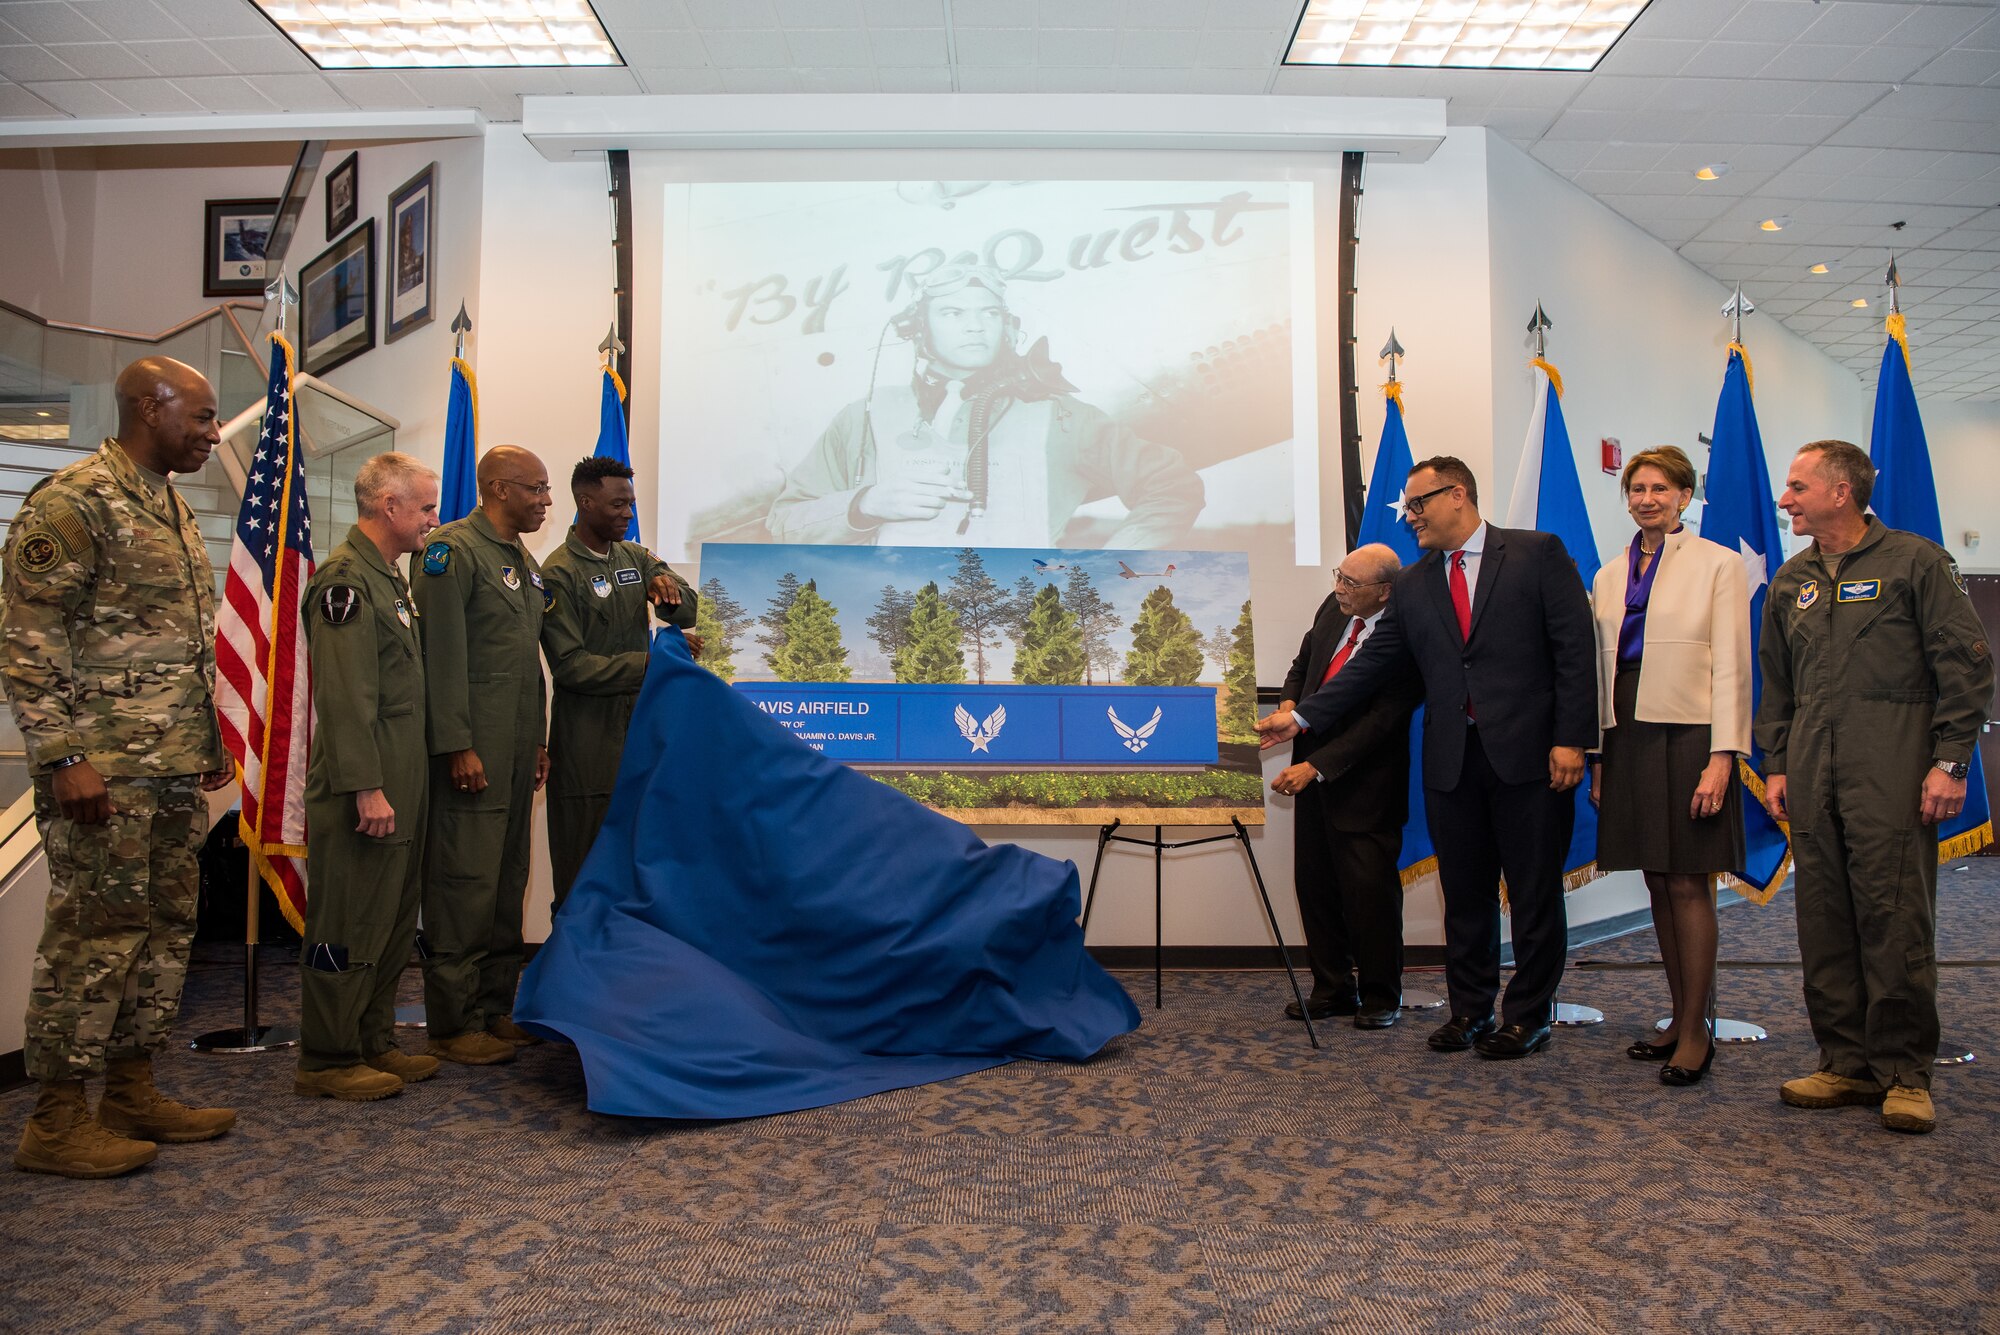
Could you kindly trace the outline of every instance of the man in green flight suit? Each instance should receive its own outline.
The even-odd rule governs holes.
[[[540,568],[519,539],[543,526],[551,496],[546,467],[531,451],[505,444],[487,451],[478,462],[479,509],[434,531],[424,551],[414,593],[424,629],[431,784],[422,909],[429,1053],[443,1059],[478,1066],[511,1060],[517,1047],[539,1042],[511,1022],[523,954],[523,901],[529,875],[533,797],[546,779],[545,696],[538,639],[548,594]]]
[[[570,482],[579,517],[562,546],[542,567],[552,600],[542,622],[542,643],[554,682],[550,727],[548,830],[555,906],[559,911],[606,815],[632,713],[645,675],[651,633],[647,608],[652,603],[661,619],[688,632],[695,624],[698,594],[639,542],[626,541],[636,504],[632,468],[614,459],[592,456],[577,463]]]
[[[125,367],[115,382],[119,432],[91,455],[38,483],[20,507],[9,532],[0,597],[1,674],[27,753],[50,886],[25,1023],[25,1068],[41,1089],[13,1161],[22,1171],[98,1179],[130,1172],[155,1158],[157,1142],[194,1142],[223,1135],[236,1121],[233,1110],[187,1108],[157,1091],[150,1068],[178,1013],[196,921],[200,879],[195,850],[210,826],[203,793],[231,782],[216,715],[214,573],[194,513],[170,484],[170,474],[198,472],[220,439],[215,392],[198,370],[167,357],[148,357]],[[94,1119],[86,1102],[85,1078],[102,1075],[106,1086]]]
[[[294,1088],[300,1095],[362,1101],[384,1098],[437,1072],[437,1058],[403,1053],[394,1039],[396,989],[416,936],[429,782],[423,651],[412,593],[398,562],[425,547],[426,535],[437,525],[438,475],[410,456],[390,451],[365,461],[354,480],[358,520],[310,581],[303,596],[302,619],[309,647],[315,717],[306,793],[310,882],[301,963],[301,1047]]]
[[[1968,763],[1994,691],[1994,671],[1985,634],[1947,551],[1918,535],[1887,528],[1867,510],[1876,470],[1865,452],[1842,440],[1803,446],[1792,462],[1780,505],[1814,544],[1785,563],[1769,589],[1759,649],[1763,685],[1755,732],[1767,756],[1766,805],[1775,819],[1789,821],[1796,865],[1795,899],[1809,1019],[1821,1051],[1819,1071],[1781,1086],[1782,1101],[1805,1109],[1879,1104],[1888,1129],[1922,1133],[1935,1127],[1930,1078],[1939,1043],[1935,925],[1938,823],[1959,814],[1966,798]]]

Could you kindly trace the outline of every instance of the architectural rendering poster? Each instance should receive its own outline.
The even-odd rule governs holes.
[[[703,662],[742,690],[774,721],[817,749],[967,823],[1088,824],[1192,824],[1263,823],[1263,786],[1254,732],[1255,676],[1247,558],[1238,552],[707,544],[701,553]]]

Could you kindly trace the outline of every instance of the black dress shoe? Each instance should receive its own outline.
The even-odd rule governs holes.
[[[1392,1027],[1399,1021],[1401,1008],[1398,1004],[1371,1001],[1364,1004],[1354,1017],[1353,1024],[1358,1029],[1378,1030]]]
[[[1642,1039],[1635,1041],[1626,1048],[1626,1055],[1630,1058],[1638,1061],[1661,1062],[1667,1061],[1678,1047],[1677,1041],[1655,1044]]]
[[[1476,1041],[1475,1047],[1481,1056],[1496,1059],[1510,1059],[1524,1057],[1548,1045],[1552,1035],[1552,1029],[1546,1024],[1535,1026],[1519,1024],[1507,1024]]]
[[[1712,1067],[1717,1046],[1711,1035],[1708,1051],[1700,1066],[1691,1068],[1669,1063],[1661,1068],[1659,1080],[1664,1084],[1675,1086],[1689,1086],[1700,1082]]]
[[[1307,1013],[1314,1021],[1339,1016],[1355,1015],[1359,1007],[1358,997],[1335,997],[1307,996],[1304,1015],[1296,1001],[1286,1004],[1285,1016],[1290,1020],[1301,1021]]]
[[[1471,1048],[1478,1039],[1493,1032],[1496,1023],[1492,1015],[1482,1017],[1454,1016],[1427,1038],[1428,1046],[1437,1051],[1463,1051]]]

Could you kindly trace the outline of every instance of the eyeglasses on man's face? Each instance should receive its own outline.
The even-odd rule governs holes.
[[[497,480],[509,485],[520,488],[527,492],[532,496],[539,499],[550,496],[552,492],[551,486],[547,481],[537,482],[531,482],[520,479],[499,478]]]
[[[1404,498],[1403,507],[1406,515],[1421,516],[1430,500],[1446,493],[1457,489],[1460,484],[1448,484],[1416,496]]]
[[[1340,589],[1352,590],[1386,584],[1391,581],[1384,580],[1359,581],[1349,576],[1343,571],[1336,568],[1333,573],[1335,586]]]

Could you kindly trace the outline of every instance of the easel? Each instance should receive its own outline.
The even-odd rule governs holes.
[[[1163,1006],[1163,855],[1165,850],[1187,848],[1225,841],[1240,841],[1253,876],[1254,882],[1313,1049],[1319,1049],[1317,1037],[1247,833],[1240,819],[1231,817],[1232,832],[1173,842],[1163,841],[1163,826],[1155,825],[1151,839],[1115,834],[1123,822],[1116,818],[1100,828],[1095,858],[1083,903],[1081,926],[1086,935],[1097,882],[1106,848],[1113,841],[1153,848],[1155,877],[1155,1009]]]

